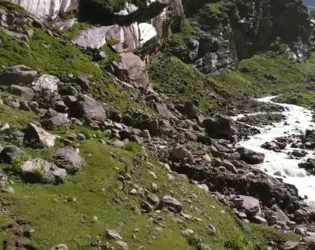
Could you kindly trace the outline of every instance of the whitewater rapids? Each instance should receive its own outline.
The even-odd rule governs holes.
[[[303,169],[298,167],[298,164],[304,161],[308,158],[314,158],[314,150],[304,150],[308,153],[305,157],[298,159],[290,159],[288,153],[294,150],[288,144],[285,149],[280,152],[273,152],[275,151],[261,148],[261,145],[266,142],[270,142],[278,137],[287,136],[305,133],[306,129],[313,129],[314,125],[312,121],[312,112],[309,110],[299,106],[287,104],[276,103],[271,100],[276,97],[266,97],[257,100],[261,102],[272,103],[285,107],[285,111],[281,113],[287,117],[282,121],[260,129],[261,133],[250,137],[250,139],[241,141],[238,145],[265,154],[265,162],[256,166],[265,171],[270,175],[278,178],[280,177],[273,174],[280,171],[284,182],[295,185],[299,192],[299,195],[308,197],[307,201],[314,205],[315,203],[315,175],[310,175]],[[240,115],[234,119],[242,117],[242,115]]]

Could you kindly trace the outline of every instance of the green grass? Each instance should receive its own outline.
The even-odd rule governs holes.
[[[73,27],[65,31],[66,32],[62,33],[68,37],[73,38],[79,35],[80,33],[80,31],[85,30],[91,27],[91,25],[89,23],[79,22],[75,24],[74,23]]]
[[[35,114],[31,112],[24,111],[10,108],[6,106],[2,105],[0,105],[0,123],[2,124],[9,123],[9,124],[11,128],[20,129],[25,128],[28,123],[33,121],[37,118]]]
[[[176,57],[162,56],[162,57],[154,59],[150,67],[149,71],[151,79],[154,85],[154,88],[163,93],[167,94],[171,101],[178,101],[182,102],[194,100],[198,100],[202,104],[199,108],[204,109],[212,110],[218,107],[217,106],[216,99],[212,96],[215,92],[211,85],[205,76],[196,69],[193,65],[189,65],[184,63]]]
[[[245,233],[229,210],[221,205],[211,196],[207,194],[202,190],[183,179],[176,179],[170,182],[167,178],[166,171],[157,165],[138,160],[138,165],[133,165],[133,159],[137,156],[132,152],[118,149],[103,145],[94,140],[84,142],[81,146],[81,151],[87,163],[85,167],[74,176],[68,178],[65,184],[59,186],[34,184],[26,184],[16,180],[13,186],[17,194],[5,194],[4,197],[8,200],[13,200],[15,205],[12,210],[31,223],[35,230],[32,236],[32,244],[39,249],[47,249],[59,243],[66,243],[70,249],[88,249],[92,241],[96,240],[97,236],[104,242],[104,230],[109,228],[113,229],[121,227],[120,233],[128,243],[130,249],[136,249],[142,245],[148,250],[165,249],[206,249],[197,247],[197,245],[207,245],[216,250],[225,249],[226,244],[234,247],[230,249],[254,249],[254,236],[259,240],[263,231],[273,238],[283,241],[285,237],[262,227],[252,226],[249,233]],[[157,230],[158,225],[151,220],[149,214],[141,214],[139,209],[140,197],[127,194],[132,188],[132,184],[127,182],[123,185],[115,178],[118,174],[130,173],[133,183],[149,190],[152,182],[158,183],[157,195],[161,197],[174,191],[174,196],[183,203],[185,213],[201,219],[202,222],[190,220],[186,221],[182,224],[175,222],[170,214],[163,212],[152,217],[160,217],[159,221],[166,226],[161,231]],[[181,230],[187,228],[194,230],[195,240],[188,240],[181,235]],[[211,235],[206,227],[210,223],[216,227],[217,235]],[[113,201],[114,198],[122,198],[122,204],[118,204]],[[153,170],[157,176],[157,181],[148,172]],[[188,199],[194,200],[194,194],[199,199],[190,204]],[[116,155],[116,160],[111,157],[111,151]],[[156,237],[154,243],[150,243],[152,236]],[[124,163],[118,160],[124,156]],[[94,216],[98,217],[97,221],[92,220]],[[135,233],[134,229],[139,229],[139,233]],[[200,213],[196,212],[195,207],[199,209]],[[296,237],[289,234],[288,238]],[[138,239],[133,238],[134,233]],[[265,244],[265,241],[258,244]]]
[[[17,64],[24,64],[38,70],[59,76],[66,76],[69,74],[79,75],[84,73],[89,74],[99,79],[102,77],[102,71],[97,68],[91,61],[91,58],[83,53],[70,42],[65,44],[61,43],[58,39],[51,37],[42,30],[36,30],[34,37],[29,41],[27,45],[4,33],[5,32],[0,32],[0,38],[2,42],[0,45],[0,64],[6,66],[11,66]]]
[[[210,81],[230,95],[235,96],[242,96],[246,94],[254,95],[267,94],[274,92],[281,94],[284,93],[293,93],[297,90],[305,90],[312,86],[310,79],[313,75],[315,64],[315,54],[311,55],[313,57],[304,63],[293,64],[290,60],[288,60],[285,54],[276,55],[273,51],[268,53],[257,55],[249,59],[241,60],[238,70],[231,72],[226,72],[219,75],[210,77]],[[277,77],[275,81],[268,80],[265,76],[270,75]]]
[[[194,37],[194,28],[189,19],[186,19],[184,23],[181,28],[180,32],[175,33],[169,43],[171,44],[169,45],[175,47],[179,46],[183,46],[184,48],[188,48],[187,47],[185,40],[185,39],[189,39]]]

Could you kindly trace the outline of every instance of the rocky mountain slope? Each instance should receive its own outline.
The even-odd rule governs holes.
[[[0,249],[193,249],[197,250],[220,249],[313,249],[315,244],[314,210],[299,196],[297,188],[267,174],[255,166],[264,162],[265,155],[237,145],[238,141],[260,132],[256,126],[282,120],[284,116],[271,114],[235,121],[229,117],[246,112],[283,112],[283,106],[258,102],[250,98],[267,94],[281,94],[282,101],[310,107],[314,102],[314,48],[313,25],[301,0],[212,1],[166,0],[153,1],[63,0],[37,0],[11,1],[0,0],[0,98],[0,241]]]

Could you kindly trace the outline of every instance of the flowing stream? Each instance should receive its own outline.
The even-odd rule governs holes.
[[[298,164],[308,158],[315,158],[314,151],[310,150],[304,150],[308,153],[305,157],[297,159],[290,159],[288,153],[293,151],[289,144],[285,149],[280,152],[273,152],[275,151],[261,148],[261,145],[266,142],[270,142],[278,137],[304,133],[306,129],[314,129],[314,124],[312,121],[312,112],[309,110],[295,105],[275,103],[287,109],[282,113],[286,116],[285,120],[263,128],[259,128],[261,133],[253,136],[248,140],[241,141],[239,145],[246,148],[251,149],[257,152],[265,153],[265,162],[256,166],[266,171],[270,176],[280,177],[273,174],[280,171],[284,182],[295,185],[297,187],[300,196],[307,195],[309,203],[315,204],[315,175],[309,175],[305,170],[298,167]],[[275,97],[267,97],[259,99],[257,101],[274,103],[272,100]],[[242,116],[241,114],[238,118]]]

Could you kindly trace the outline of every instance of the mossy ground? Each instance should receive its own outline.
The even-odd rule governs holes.
[[[245,96],[259,96],[267,94],[283,94],[284,98],[291,99],[294,103],[309,107],[315,104],[314,84],[315,52],[307,62],[293,64],[284,53],[278,54],[271,51],[259,54],[249,59],[242,60],[237,70],[230,72],[224,72],[218,75],[212,76],[208,76],[201,73],[192,65],[185,64],[175,57],[169,56],[157,57],[152,63],[150,69],[150,75],[155,88],[164,93],[173,101],[199,100],[202,105],[208,110],[220,109],[219,102],[229,102],[236,98],[241,98]]]
[[[73,176],[68,178],[66,183],[58,186],[37,184],[26,184],[16,179],[12,185],[17,193],[1,195],[7,200],[15,202],[10,208],[11,211],[30,222],[35,231],[32,235],[32,245],[40,249],[47,249],[59,243],[66,243],[70,249],[92,249],[90,244],[98,239],[103,242],[107,241],[104,235],[104,229],[117,229],[128,244],[130,249],[136,249],[140,246],[145,246],[145,249],[208,249],[199,247],[203,244],[215,249],[253,249],[257,244],[263,246],[267,243],[268,239],[282,242],[286,239],[297,239],[294,235],[281,235],[278,231],[255,225],[249,225],[247,231],[241,226],[228,209],[217,202],[215,198],[196,186],[189,184],[187,180],[181,178],[169,181],[165,170],[152,160],[153,164],[140,159],[133,150],[123,150],[104,145],[95,140],[90,140],[80,143],[81,153],[86,161],[85,167]],[[153,215],[140,213],[140,197],[128,194],[132,187],[128,181],[124,184],[117,180],[117,175],[124,173],[130,173],[133,183],[150,190],[152,181],[158,185],[157,195],[161,197],[166,194],[171,194],[183,203],[185,213],[203,221],[186,220],[182,223],[178,223],[173,219],[177,216],[164,212]],[[189,240],[181,234],[181,229],[189,228],[194,231],[194,240]],[[34,152],[34,156],[40,155],[48,160],[51,156],[53,149]],[[206,227],[210,223],[216,227],[217,235],[212,235]],[[153,178],[149,171],[156,172],[157,179]],[[117,204],[114,199],[121,199],[122,204]],[[10,236],[0,234],[0,238]],[[97,215],[97,220],[93,219]],[[136,228],[140,232],[135,232]]]
[[[149,72],[155,89],[167,95],[172,102],[183,102],[197,100],[200,102],[200,109],[205,110],[213,110],[218,107],[216,98],[212,95],[216,94],[213,87],[205,76],[196,69],[193,65],[189,65],[184,63],[176,57],[168,56],[161,56],[152,61]]]
[[[9,66],[19,64],[24,64],[35,69],[59,76],[66,76],[69,74],[80,75],[78,74],[86,73],[101,79],[102,73],[91,61],[91,58],[84,54],[77,48],[73,44],[69,43],[63,44],[59,40],[52,37],[47,34],[42,30],[36,30],[35,35],[29,40],[28,44],[19,41],[3,32],[0,32],[0,37],[2,41],[0,48],[0,65]]]

